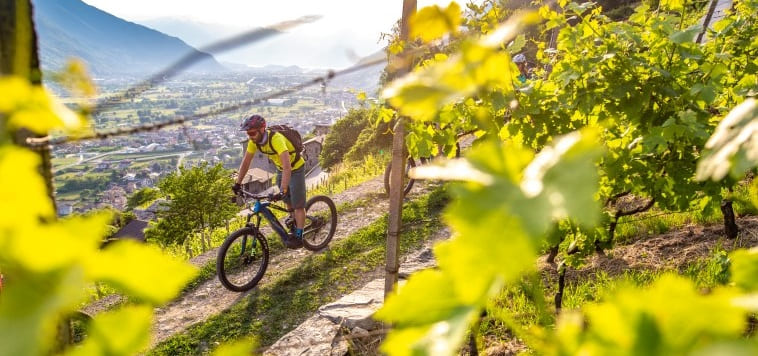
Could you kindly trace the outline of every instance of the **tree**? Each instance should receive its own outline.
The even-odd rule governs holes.
[[[166,204],[166,210],[158,212],[159,222],[146,233],[148,240],[153,240],[165,246],[174,245],[183,245],[188,254],[192,255],[191,244],[194,237],[199,236],[202,250],[206,251],[210,246],[210,231],[225,224],[227,220],[233,217],[237,210],[237,206],[232,203],[229,190],[233,182],[230,173],[220,164],[211,167],[206,162],[198,166],[189,168],[180,167],[179,173],[173,172],[158,183],[159,190],[169,198]]]
[[[388,134],[389,128],[384,119],[376,120],[383,115],[392,115],[382,108],[353,108],[333,125],[324,140],[324,145],[321,152],[320,161],[322,168],[327,169],[344,160],[360,160],[366,155],[380,150],[389,148],[392,136]],[[373,124],[378,121],[377,125]]]
[[[127,210],[130,211],[139,206],[147,202],[152,201],[156,199],[160,196],[160,191],[157,189],[149,187],[145,187],[135,192],[127,198]]]

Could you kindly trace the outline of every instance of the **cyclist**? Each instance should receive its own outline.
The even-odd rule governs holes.
[[[276,183],[280,190],[282,199],[294,216],[295,224],[295,229],[285,241],[285,245],[289,248],[299,248],[303,246],[302,241],[303,229],[305,221],[305,203],[306,199],[304,159],[296,154],[293,144],[280,132],[273,132],[266,129],[266,121],[262,116],[255,114],[245,119],[240,126],[240,131],[245,131],[250,139],[241,164],[236,182],[232,189],[237,195],[241,190],[241,183],[256,151],[260,150],[264,154],[273,162],[278,169]]]
[[[513,61],[517,66],[520,72],[518,78],[521,83],[525,83],[528,77],[528,71],[526,58],[524,54],[519,53],[513,57]]]

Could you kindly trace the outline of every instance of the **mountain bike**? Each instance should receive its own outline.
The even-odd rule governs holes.
[[[229,290],[241,292],[249,290],[256,286],[263,276],[267,268],[269,260],[269,247],[268,242],[260,230],[261,217],[265,218],[271,227],[286,245],[286,241],[289,237],[287,230],[294,231],[294,222],[281,222],[274,216],[273,209],[290,214],[287,208],[274,204],[281,197],[276,195],[265,195],[253,194],[242,191],[241,196],[249,210],[245,226],[231,233],[225,240],[219,249],[217,259],[217,274],[222,285]],[[307,250],[318,251],[326,247],[331,240],[336,230],[337,222],[337,215],[335,203],[328,197],[320,195],[310,198],[306,203],[306,219],[303,231],[303,245]]]

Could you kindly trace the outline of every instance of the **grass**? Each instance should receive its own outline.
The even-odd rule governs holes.
[[[361,163],[344,163],[332,168],[332,171],[327,180],[315,188],[309,191],[309,195],[319,195],[317,194],[330,195],[337,194],[350,188],[361,184],[383,174],[387,161],[376,155],[369,155]]]
[[[665,233],[673,229],[692,224],[706,225],[723,223],[723,218],[720,209],[720,200],[711,202],[703,211],[667,212],[652,208],[650,211],[620,218],[616,231],[615,241],[620,243],[629,242],[645,236],[650,236]],[[741,184],[736,186],[733,193],[728,194],[733,202],[733,208],[737,216],[752,215],[758,215],[758,180],[750,184]]]
[[[618,275],[612,275],[604,271],[580,274],[574,279],[567,277],[562,306],[566,310],[579,309],[591,303],[601,302],[624,286],[647,286],[663,274],[669,272],[678,273],[692,280],[698,288],[706,292],[714,287],[726,284],[729,277],[728,272],[729,262],[726,251],[722,247],[718,246],[711,251],[710,255],[692,262],[678,270],[647,270],[629,269]],[[527,278],[517,285],[506,287],[487,307],[488,316],[483,318],[479,331],[480,335],[486,338],[504,340],[513,339],[513,332],[504,320],[513,320],[526,328],[537,325],[544,326],[553,326],[555,322],[554,296],[557,290],[557,282],[554,276],[546,275],[541,278]]]
[[[385,216],[354,233],[347,238],[334,243],[326,253],[310,255],[298,266],[264,288],[256,289],[242,301],[226,311],[190,328],[183,333],[174,336],[159,345],[149,353],[159,355],[181,355],[208,352],[211,345],[237,339],[257,338],[263,346],[269,345],[302,322],[319,306],[333,301],[367,281],[363,275],[382,266],[385,254],[384,248],[387,224]],[[437,216],[448,199],[445,190],[441,188],[404,206],[403,220],[406,227],[400,238],[402,252],[408,252],[428,238],[442,226]]]

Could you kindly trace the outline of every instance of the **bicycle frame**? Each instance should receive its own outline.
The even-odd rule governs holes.
[[[255,201],[250,208],[250,211],[247,216],[246,227],[253,227],[260,232],[261,214],[268,221],[274,231],[279,235],[284,243],[288,237],[288,234],[282,224],[274,215],[271,209],[278,210],[283,212],[290,213],[289,210],[274,204],[270,201],[262,201],[263,197],[244,192],[244,194],[254,199]],[[256,219],[254,226],[251,222],[253,215]]]

